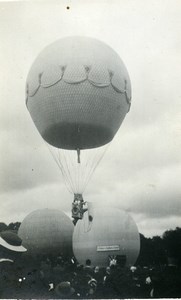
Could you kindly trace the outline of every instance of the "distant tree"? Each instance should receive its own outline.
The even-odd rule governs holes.
[[[153,249],[152,240],[151,238],[147,238],[142,234],[140,234],[140,253],[136,263],[136,265],[145,266],[153,265],[154,264]]]
[[[21,223],[20,222],[16,222],[14,223],[10,223],[7,227],[8,230],[13,230],[17,232],[19,228]]]
[[[0,232],[7,230],[7,225],[5,223],[1,222],[0,223]]]
[[[140,234],[140,253],[136,263],[136,265],[145,266],[149,266],[149,265],[153,266],[164,265],[167,263],[167,258],[170,257],[175,258],[180,266],[181,266],[181,228],[177,227],[176,228],[175,230],[169,230],[165,231],[162,237],[158,236],[154,236],[151,238],[147,238],[142,234]]]
[[[142,234],[140,234],[140,253],[137,261],[137,265],[144,266],[162,265],[166,264],[167,261],[166,256],[166,252],[164,246],[164,244],[162,238],[158,236],[154,236],[153,238],[147,238]]]
[[[168,230],[164,232],[163,236],[163,240],[164,246],[166,250],[166,252],[168,257],[172,257],[176,259],[179,265],[181,266],[181,228],[177,227],[176,228],[175,230]]]
[[[166,251],[164,246],[163,239],[159,236],[153,236],[152,241],[153,252],[154,262],[155,265],[165,265],[167,261]]]

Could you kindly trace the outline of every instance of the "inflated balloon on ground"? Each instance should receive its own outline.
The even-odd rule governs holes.
[[[31,212],[29,215],[27,215],[21,224],[18,233],[19,237],[22,239],[22,243],[27,249],[27,254],[54,254],[52,255],[63,254],[70,255],[72,252],[72,243],[73,225],[69,217],[63,212],[58,210],[48,209],[42,209]]]
[[[80,264],[85,264],[87,259],[91,260],[92,265],[105,266],[109,266],[109,256],[118,256],[120,259],[125,260],[126,266],[132,265],[135,263],[139,254],[140,246],[140,242],[139,233],[136,224],[132,218],[125,212],[119,209],[110,207],[95,207],[91,212],[92,221],[90,221],[88,217],[88,213],[85,213],[84,218],[78,221],[74,229],[73,238],[73,251],[76,258]]]

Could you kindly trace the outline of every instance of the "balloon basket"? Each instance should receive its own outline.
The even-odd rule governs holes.
[[[72,204],[72,218],[74,219],[73,222],[75,226],[78,220],[83,218],[84,212],[87,211],[87,208],[85,207],[86,203],[83,199],[82,194],[74,194],[74,200]]]

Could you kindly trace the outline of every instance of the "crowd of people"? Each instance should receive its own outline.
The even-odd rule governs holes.
[[[50,257],[43,257],[38,259],[31,259],[17,260],[12,264],[9,260],[9,268],[6,263],[5,273],[1,271],[1,298],[21,297],[22,298],[66,298],[113,298],[167,298],[181,297],[181,274],[176,266],[168,266],[163,268],[134,267],[130,268],[121,266],[115,262],[106,268],[101,268],[98,266],[93,267],[88,259],[85,266],[77,264],[74,258],[68,259],[64,259],[61,255],[53,259]]]
[[[25,255],[17,256],[13,258],[11,254],[17,254],[15,249],[19,249],[20,254],[24,251],[22,247],[16,245],[12,250],[12,246],[3,253],[3,258],[0,258],[0,298],[10,298],[67,299],[73,299],[78,298],[83,299],[95,298],[100,299],[137,298],[181,298],[181,271],[176,265],[172,265],[152,267],[148,266],[143,267],[137,266],[127,267],[115,257],[111,258],[107,267],[93,266],[88,258],[85,265],[78,264],[74,257],[69,258],[60,254],[56,256],[50,255],[39,255],[36,257],[32,257]],[[6,249],[7,243],[0,247]]]

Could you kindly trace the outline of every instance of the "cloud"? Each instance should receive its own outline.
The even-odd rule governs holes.
[[[8,193],[1,194],[1,204],[0,219],[6,223],[14,222],[19,221],[21,222],[26,216],[26,215],[35,210],[47,208],[58,209],[65,211],[71,211],[71,203],[73,199],[73,195],[67,192],[66,188],[61,182],[55,183],[48,183],[44,185],[38,186],[33,189],[28,189],[23,191],[12,191]]]
[[[1,193],[7,192],[13,190],[24,190],[29,188],[33,188],[40,185],[53,182],[57,180],[56,176],[56,172],[57,168],[54,169],[54,163],[51,158],[49,152],[43,142],[39,144],[34,143],[34,145],[27,143],[19,143],[19,139],[9,134],[10,140],[6,143],[7,136],[5,131],[4,135],[1,134],[1,141],[3,150],[1,151],[1,155],[2,160],[0,172],[0,189]],[[26,140],[26,137],[23,139]]]
[[[174,229],[177,227],[179,227],[179,225],[181,222],[181,218],[180,216],[174,217],[176,216],[168,216],[164,218],[160,219],[157,219],[156,223],[154,218],[149,220],[143,216],[142,216],[140,221],[138,215],[134,215],[134,220],[135,220],[138,227],[140,233],[144,234],[146,237],[150,237],[158,235],[158,236],[162,236],[165,231],[167,230]]]
[[[100,165],[97,169],[88,188],[88,196],[95,201],[109,202],[110,204],[115,204],[123,209],[137,214],[141,213],[148,219],[157,219],[167,217],[171,215],[175,216],[179,216],[181,212],[180,174],[180,139],[178,135],[179,121],[179,112],[169,118],[170,122],[164,116],[157,121],[154,125],[143,124],[142,128],[138,127],[134,128],[128,127],[121,129],[117,136],[108,149]],[[100,191],[96,196],[95,189]],[[90,190],[94,190],[93,194]]]

